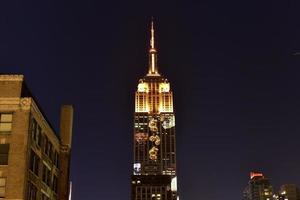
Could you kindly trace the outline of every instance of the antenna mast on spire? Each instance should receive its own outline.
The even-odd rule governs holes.
[[[153,19],[152,17],[151,26],[151,38],[150,45],[151,49],[155,49],[155,41],[154,28],[154,24]]]
[[[154,21],[152,16],[151,25],[151,37],[150,41],[149,58],[149,68],[148,75],[160,75],[158,74],[157,59],[157,52],[155,48],[155,38]]]

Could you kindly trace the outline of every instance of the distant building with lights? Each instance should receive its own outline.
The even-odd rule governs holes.
[[[263,174],[261,173],[250,172],[250,179],[247,186],[246,187],[243,194],[243,200],[271,200],[273,197],[273,188],[271,184],[270,183],[269,179],[265,178]]]
[[[279,196],[280,196],[285,200],[285,199],[292,200],[299,200],[300,198],[299,191],[298,187],[294,184],[286,184],[281,186],[279,192]]]
[[[277,194],[273,189],[273,188],[268,179],[264,177],[265,176],[261,173],[250,172],[250,179],[247,186],[244,191],[243,196],[243,200],[300,200],[300,194],[297,185],[293,184],[285,184],[281,186],[279,191]]]
[[[134,156],[132,182],[132,187],[131,200],[178,200],[177,188],[176,155],[175,115],[173,105],[173,94],[168,80],[161,75],[158,70],[157,59],[157,51],[154,44],[154,29],[152,21],[151,28],[151,37],[149,53],[149,67],[148,72],[144,78],[140,79],[135,96],[134,130],[133,137],[133,150]]]
[[[73,116],[73,107],[69,105],[64,105],[61,109],[60,136],[59,138],[51,126],[38,103],[26,86],[23,75],[0,75],[0,199],[23,200],[68,200],[69,194],[69,174]]]

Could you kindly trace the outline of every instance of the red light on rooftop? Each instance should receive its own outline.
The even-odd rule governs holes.
[[[256,177],[264,177],[262,173],[252,172],[250,174],[250,178],[252,179]]]

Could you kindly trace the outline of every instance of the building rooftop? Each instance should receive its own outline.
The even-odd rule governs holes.
[[[0,97],[15,97],[22,98],[27,97],[32,98],[34,102],[38,108],[40,112],[41,113],[48,124],[49,126],[58,138],[59,138],[59,134],[57,133],[52,125],[48,119],[47,116],[43,110],[37,99],[32,93],[29,89],[26,83],[24,75],[20,74],[0,74],[0,82],[21,82],[21,84],[16,86],[17,85],[6,83],[2,89],[0,84],[0,90],[3,89],[4,91],[4,93],[0,94]],[[14,93],[8,92],[8,94],[4,94],[5,92],[16,88],[16,87],[20,87],[20,90],[16,93]]]

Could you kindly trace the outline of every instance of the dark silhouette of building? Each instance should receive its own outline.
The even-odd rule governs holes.
[[[299,194],[299,190],[297,186],[294,184],[285,184],[281,186],[279,192],[279,196],[282,196],[282,199],[295,200],[299,200],[300,198]]]
[[[157,51],[155,46],[153,21],[151,24],[151,37],[149,53],[149,67],[148,72],[144,78],[140,79],[135,96],[134,132],[134,150],[134,157],[132,181],[132,200],[174,200],[178,198],[177,191],[176,162],[176,146],[175,123],[175,116],[173,108],[173,95],[170,87],[170,83],[159,73],[157,63]]]
[[[268,179],[264,177],[262,173],[257,173],[251,172],[250,175],[250,179],[247,186],[244,191],[243,195],[243,199],[246,200],[271,200],[273,197],[273,188]]]

